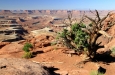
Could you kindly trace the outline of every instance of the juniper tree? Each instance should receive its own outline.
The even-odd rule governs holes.
[[[98,38],[102,35],[108,36],[106,35],[109,35],[105,32],[110,29],[110,27],[114,25],[114,24],[111,20],[109,23],[106,28],[104,28],[104,24],[103,23],[105,19],[109,16],[110,12],[105,16],[106,17],[101,18],[98,11],[96,10],[95,9],[95,14],[96,18],[94,19],[90,17],[89,17],[86,15],[83,16],[79,23],[77,23],[73,24],[72,22],[73,18],[72,20],[72,14],[71,12],[68,16],[69,21],[68,19],[69,22],[67,23],[65,20],[64,23],[71,28],[69,29],[71,30],[65,29],[63,30],[61,34],[60,32],[60,37],[63,38],[65,45],[69,48],[75,49],[77,51],[85,51],[85,53],[86,53],[88,57],[93,58],[95,57],[96,53],[99,48],[101,48],[105,47],[100,45],[101,43],[102,42],[98,43],[96,42]],[[91,24],[87,25],[87,26],[83,24],[84,17],[85,18],[86,18],[90,20],[91,22]],[[90,12],[92,12],[91,10]]]

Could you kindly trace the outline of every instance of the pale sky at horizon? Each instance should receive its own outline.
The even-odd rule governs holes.
[[[3,10],[1,9],[8,10],[90,10],[88,9],[95,10],[93,9],[102,10],[115,10],[115,0],[0,0],[0,9]]]

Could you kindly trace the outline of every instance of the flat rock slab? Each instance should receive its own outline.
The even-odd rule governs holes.
[[[5,54],[18,52],[23,51],[23,49],[22,51],[23,45],[21,44],[16,43],[12,43],[10,44],[9,44],[5,46],[0,49],[0,54]]]
[[[45,68],[41,65],[25,59],[10,58],[1,58],[0,61],[0,75],[50,75],[48,71],[44,69]]]

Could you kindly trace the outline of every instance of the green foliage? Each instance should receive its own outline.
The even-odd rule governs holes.
[[[90,75],[104,75],[104,74],[97,71],[91,71]]]
[[[63,38],[65,40],[64,43],[69,44],[65,46],[69,46],[72,45],[73,49],[81,50],[85,50],[84,49],[85,48],[89,47],[88,46],[87,40],[89,37],[87,33],[82,30],[82,28],[83,28],[87,27],[83,24],[76,24],[76,23],[72,25],[70,29],[72,30],[69,30],[65,29],[61,32],[59,37]],[[71,43],[71,42],[75,44],[74,47]],[[85,51],[86,50],[87,50],[86,48]],[[68,42],[67,43],[67,41],[68,41]]]
[[[68,31],[69,30],[65,29],[61,32],[63,33],[60,33],[60,37],[62,38],[66,38],[67,34],[68,36]]]
[[[24,56],[22,57],[28,59],[32,57],[33,56],[31,52],[25,52]]]
[[[26,43],[23,48],[23,49],[25,52],[29,52],[30,50],[28,49],[33,47],[32,44],[28,43]]]
[[[114,53],[115,55],[115,47],[114,47],[111,49],[113,55]]]
[[[82,28],[85,28],[85,25],[83,24],[75,24],[73,25],[72,26],[72,32],[74,33],[71,33],[75,36],[74,41],[75,45],[76,44],[78,49],[81,48],[87,48],[88,46],[87,40],[89,37],[87,33],[82,30]]]
[[[32,56],[32,54],[29,49],[33,47],[32,44],[28,43],[26,43],[23,48],[23,49],[25,52],[24,56],[22,57],[27,58],[31,58]]]
[[[115,48],[114,46],[111,50],[111,54],[114,58],[115,56]]]

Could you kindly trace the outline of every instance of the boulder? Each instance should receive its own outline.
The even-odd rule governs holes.
[[[1,58],[0,61],[0,75],[51,75],[45,67],[37,63],[24,59],[10,58]]]

